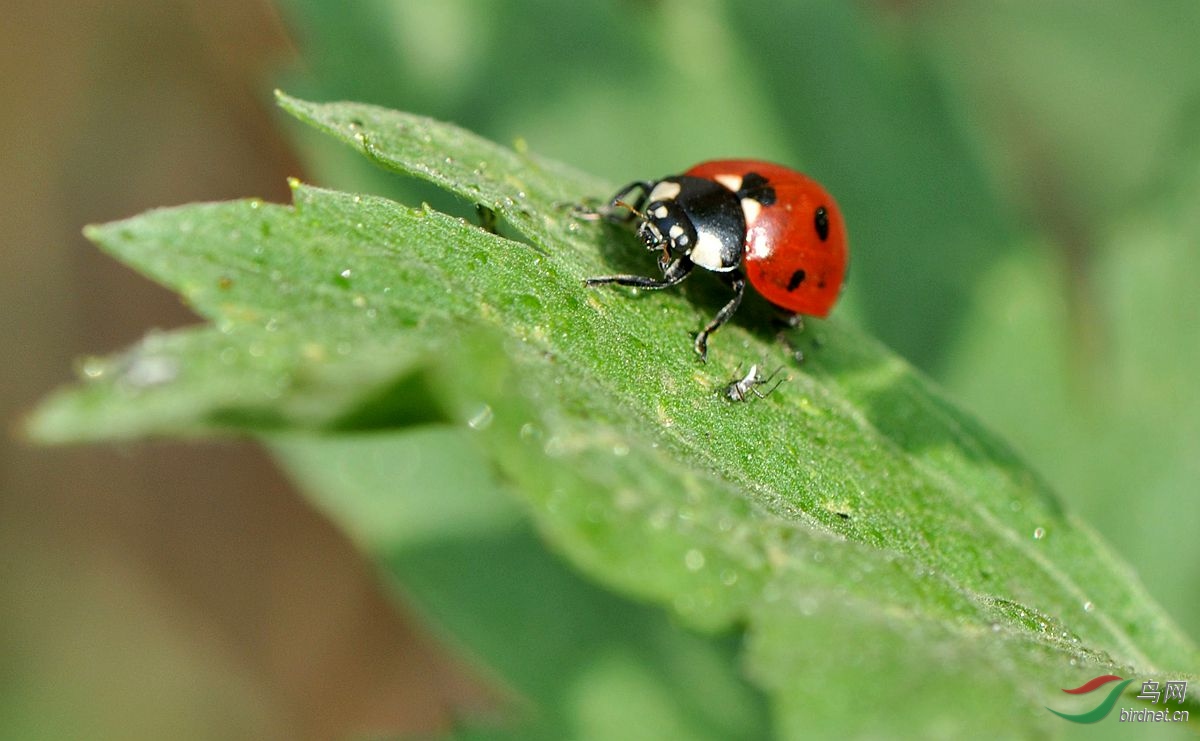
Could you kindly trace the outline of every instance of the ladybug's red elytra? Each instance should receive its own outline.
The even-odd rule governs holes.
[[[699,164],[683,173],[656,181],[634,181],[619,191],[600,215],[616,222],[631,223],[648,249],[661,252],[662,279],[635,275],[612,275],[586,279],[588,285],[613,283],[656,290],[679,284],[697,266],[716,272],[735,294],[695,338],[694,349],[705,360],[708,337],[728,321],[740,305],[747,280],[769,302],[794,315],[826,316],[837,300],[847,272],[848,252],[845,226],[838,205],[822,186],[803,174],[777,164],[753,160],[717,160]]]

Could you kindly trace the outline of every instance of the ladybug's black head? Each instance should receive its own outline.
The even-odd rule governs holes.
[[[745,236],[745,222],[740,202],[736,194],[715,181],[687,176],[678,176],[658,181],[650,191],[644,213],[637,229],[638,235],[650,250],[663,250],[671,257],[687,257],[696,265],[715,271],[728,271],[740,264]]]
[[[695,244],[697,239],[695,230],[687,214],[676,200],[675,199],[650,200],[637,227],[637,234],[650,251],[664,251],[664,256],[677,257],[687,255]]]

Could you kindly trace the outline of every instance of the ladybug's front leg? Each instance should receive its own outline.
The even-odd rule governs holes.
[[[620,189],[606,204],[594,208],[587,205],[576,205],[573,210],[577,218],[593,221],[603,219],[616,224],[627,224],[639,216],[646,202],[648,195],[654,184],[650,181],[635,181]]]
[[[649,181],[634,181],[617,192],[610,200],[608,208],[609,212],[606,217],[614,221],[625,223],[640,215],[654,184]],[[630,198],[636,192],[636,197]]]
[[[607,284],[616,284],[649,289],[661,289],[673,286],[679,283],[689,275],[695,264],[685,257],[680,257],[668,263],[663,268],[664,276],[660,279],[644,276],[624,274],[594,277],[585,279],[585,284],[589,286]]]

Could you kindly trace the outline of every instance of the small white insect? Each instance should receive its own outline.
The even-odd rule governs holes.
[[[733,380],[725,387],[725,395],[730,401],[739,402],[748,401],[751,394],[761,399],[773,392],[785,379],[780,379],[769,389],[764,392],[760,391],[758,387],[767,384],[778,375],[782,367],[778,368],[767,377],[760,376],[758,364],[753,364],[745,376]]]

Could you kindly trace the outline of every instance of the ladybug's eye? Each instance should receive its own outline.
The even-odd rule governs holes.
[[[829,222],[826,207],[822,206],[817,208],[815,215],[814,222],[817,233],[821,241],[827,241],[829,230]]]

